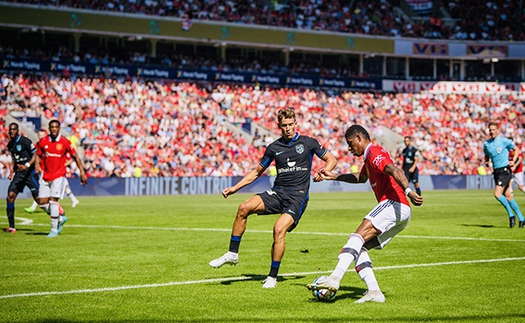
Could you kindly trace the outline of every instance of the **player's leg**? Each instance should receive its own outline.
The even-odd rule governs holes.
[[[496,185],[494,189],[494,196],[501,204],[505,209],[507,212],[509,219],[509,224],[511,228],[515,225],[515,217],[509,202],[504,194],[506,190],[504,186]]]
[[[8,189],[8,193],[6,199],[6,209],[9,227],[4,230],[4,232],[11,233],[16,233],[15,222],[15,201],[19,192],[23,191],[24,186],[24,179],[19,173],[15,173],[10,184]]]
[[[367,249],[363,247],[360,253],[355,261],[355,268],[356,272],[359,276],[365,283],[367,287],[367,292],[364,294],[366,295],[354,303],[377,302],[385,302],[385,298],[379,287],[378,283],[373,270],[372,262],[368,254]]]
[[[419,174],[417,166],[414,172],[412,180],[415,188],[418,195],[421,195],[421,190],[419,184]]]
[[[243,235],[246,229],[247,221],[248,216],[255,213],[262,213],[265,209],[263,199],[258,195],[254,195],[239,205],[233,226],[230,240],[229,251],[219,258],[210,261],[209,266],[217,268],[222,266],[225,264],[235,265],[238,261],[238,255],[240,243]]]
[[[58,201],[63,191],[63,189],[65,178],[61,177],[56,179],[51,182],[50,189],[49,205],[51,226],[51,230],[47,237],[55,237],[59,234],[62,229],[63,222],[67,221],[67,217],[66,219],[65,216],[61,219],[60,210],[60,206]]]
[[[6,202],[7,206],[6,209],[9,226],[9,227],[4,230],[4,232],[9,233],[16,233],[15,222],[15,201],[17,196],[17,192],[10,190],[9,190],[6,198]]]
[[[519,190],[525,193],[524,173],[525,172],[518,172],[520,173],[515,173],[513,177],[517,185]]]
[[[291,214],[283,213],[279,218],[274,225],[273,232],[273,242],[271,252],[271,262],[270,271],[265,281],[264,280],[263,288],[272,288],[276,287],[277,283],[277,278],[281,263],[285,250],[285,237],[288,230],[294,225],[295,221]]]
[[[39,175],[33,170],[30,178],[27,182],[26,185],[29,189],[31,193],[33,198],[33,202],[31,206],[23,209],[27,213],[33,214],[36,209],[37,208],[39,199],[38,199],[40,183],[39,185]]]
[[[514,213],[518,216],[520,222],[519,224],[520,228],[523,228],[525,221],[525,219],[521,211],[519,206],[515,200],[513,195],[508,189],[505,193],[505,196],[508,201],[509,204]]]
[[[35,199],[30,207],[23,208],[25,209],[23,210],[27,213],[34,213],[36,209],[38,206],[38,204],[36,200]]]
[[[73,193],[70,187],[69,182],[66,178],[65,194],[71,199],[72,203],[72,207],[75,208],[79,203],[79,201]]]

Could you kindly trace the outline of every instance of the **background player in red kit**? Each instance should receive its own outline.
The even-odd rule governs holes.
[[[353,125],[345,132],[345,138],[351,152],[355,157],[364,156],[364,165],[360,173],[336,174],[323,169],[320,172],[324,179],[341,181],[349,183],[365,183],[368,179],[379,204],[366,215],[357,230],[351,235],[339,254],[337,266],[329,277],[324,276],[319,278],[312,284],[306,286],[310,289],[328,289],[335,293],[339,288],[341,280],[354,259],[356,271],[365,283],[368,289],[364,296],[355,303],[374,302],[385,302],[385,298],[379,287],[372,268],[372,263],[367,251],[372,248],[382,249],[396,235],[407,226],[411,216],[411,208],[407,196],[416,207],[422,205],[423,199],[420,195],[410,189],[408,181],[403,171],[397,167],[388,152],[380,146],[372,144],[369,134],[363,126]]]
[[[37,155],[41,160],[41,164],[37,161],[36,166],[42,166],[43,175],[39,192],[39,197],[41,200],[49,199],[51,225],[51,230],[47,237],[57,237],[62,230],[63,225],[67,220],[66,216],[59,217],[59,206],[58,202],[66,184],[66,162],[69,154],[77,164],[80,174],[80,180],[82,185],[86,185],[88,181],[83,164],[76,151],[68,139],[60,135],[60,122],[52,119],[49,123],[49,136],[42,138],[37,145]]]
[[[525,193],[525,189],[523,163],[523,154],[520,146],[516,144],[516,148],[509,151],[509,161],[514,160],[514,154],[516,153],[518,154],[518,158],[511,168],[512,172],[512,179],[517,185],[519,190]],[[513,192],[512,185],[512,181],[509,185],[509,189]]]

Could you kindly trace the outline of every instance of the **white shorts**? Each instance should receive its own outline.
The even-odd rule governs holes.
[[[42,180],[41,178],[40,183],[39,194],[38,198],[44,198],[53,197],[58,199],[61,197],[66,185],[67,185],[67,179],[64,177],[60,177],[50,182]]]
[[[384,200],[379,203],[364,219],[370,220],[374,228],[381,232],[377,237],[380,244],[376,249],[381,249],[390,242],[393,237],[406,228],[410,220],[411,214],[411,208],[405,204],[391,200]]]
[[[519,186],[523,186],[524,184],[524,172],[521,172],[517,173],[513,173],[513,178],[515,183]]]

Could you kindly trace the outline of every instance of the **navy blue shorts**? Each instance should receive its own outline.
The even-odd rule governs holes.
[[[404,171],[405,175],[409,182],[416,183],[418,183],[419,179],[418,168],[416,167],[414,172],[409,172],[409,168],[405,168]]]
[[[292,191],[278,188],[274,188],[257,194],[263,201],[265,208],[265,212],[258,215],[277,214],[281,214],[286,213],[291,215],[294,219],[294,223],[288,230],[289,233],[297,226],[301,217],[306,209],[309,199],[307,194],[303,191]]]
[[[16,172],[9,186],[8,191],[13,192],[17,194],[21,193],[26,186],[29,188],[32,195],[35,199],[38,195],[39,187],[39,177],[34,170],[27,170],[20,172]]]

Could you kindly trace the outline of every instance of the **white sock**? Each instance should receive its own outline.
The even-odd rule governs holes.
[[[368,254],[367,249],[363,248],[360,253],[355,262],[356,271],[360,277],[366,284],[368,290],[380,290],[372,267],[372,263]]]
[[[351,234],[347,242],[343,248],[338,258],[339,261],[331,276],[333,278],[341,282],[341,280],[351,264],[358,255],[364,243],[363,238],[359,234]]]
[[[47,203],[45,204],[39,205],[41,209],[45,211],[48,214],[50,214],[49,203]]]
[[[35,211],[38,205],[39,204],[35,201],[34,200],[30,208],[31,209],[34,211]]]
[[[51,226],[51,231],[58,231],[59,214],[59,210],[58,203],[59,202],[51,201],[49,203],[50,214]]]

